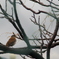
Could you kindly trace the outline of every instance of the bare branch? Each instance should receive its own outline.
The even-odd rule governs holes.
[[[39,58],[43,59],[43,57],[39,55],[39,54],[32,50],[28,48],[9,48],[4,45],[0,43],[0,50],[4,51],[8,53],[20,54],[18,55],[22,54],[23,55],[29,55],[38,59]],[[35,53],[36,56],[34,56]]]
[[[56,23],[56,27],[53,35],[49,43],[48,44],[48,48],[50,48],[57,34],[59,26],[59,22],[57,20]]]

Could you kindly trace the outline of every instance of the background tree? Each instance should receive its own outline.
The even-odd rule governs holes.
[[[19,55],[22,54],[22,55],[29,55],[32,56],[33,58],[35,58],[35,59],[43,59],[42,55],[43,56],[43,53],[46,52],[46,55],[47,55],[47,59],[50,59],[50,50],[51,50],[51,48],[54,48],[55,46],[59,45],[59,42],[58,41],[59,39],[55,37],[58,37],[59,35],[57,33],[58,32],[58,28],[59,28],[59,18],[58,18],[58,13],[57,12],[59,12],[58,10],[59,10],[59,8],[58,7],[59,5],[58,4],[54,3],[54,0],[52,0],[50,1],[50,0],[46,0],[47,3],[49,4],[45,4],[45,3],[43,3],[43,1],[41,1],[40,0],[38,1],[38,0],[30,0],[31,2],[34,2],[42,6],[46,7],[46,8],[49,8],[51,10],[51,12],[48,12],[43,10],[39,10],[38,12],[28,7],[23,2],[22,0],[18,0],[18,1],[14,0],[12,2],[11,0],[8,0],[8,2],[12,5],[13,8],[11,9],[12,10],[12,15],[8,14],[7,11],[8,9],[7,9],[7,3],[6,4],[5,10],[2,8],[2,6],[0,5],[1,13],[0,14],[4,16],[0,18],[6,18],[11,23],[18,32],[19,33],[19,36],[18,39],[21,39],[26,42],[25,43],[27,44],[27,47],[23,47],[23,48],[21,48],[19,47],[19,48],[10,48],[10,47],[8,47],[2,44],[2,43],[0,43],[0,50],[4,51],[0,53],[14,53],[14,54],[19,54]],[[37,34],[38,36],[33,36],[33,39],[28,38],[28,36],[26,34],[20,22],[20,19],[19,20],[18,13],[17,13],[17,8],[16,8],[17,7],[17,4],[22,5],[26,10],[31,11],[33,14],[32,18],[29,19],[36,25],[38,25],[39,31],[40,32],[39,35]],[[46,22],[41,24],[41,19],[40,18],[42,15],[40,15],[42,13],[42,14],[47,14],[49,16],[52,17],[52,19],[54,19],[55,20],[55,24],[56,24],[55,29],[54,29],[53,33],[51,31],[47,30],[47,28],[46,28]],[[31,45],[29,41],[31,40],[32,41],[34,42],[35,46]],[[39,16],[38,16],[38,21],[37,21],[36,15],[38,15],[39,14]],[[44,19],[44,22],[47,19],[47,17]],[[6,1],[7,2],[7,0]],[[47,52],[46,52],[47,51]],[[40,55],[41,54],[41,55]]]

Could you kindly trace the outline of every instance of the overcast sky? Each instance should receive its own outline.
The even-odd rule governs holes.
[[[31,16],[33,15],[32,12],[29,11],[24,8],[20,5],[18,3],[17,8],[17,12],[19,13],[18,16],[21,22],[22,26],[24,29],[29,38],[31,37],[34,32],[38,31],[38,26],[34,25],[30,20],[30,18],[33,18]],[[4,43],[2,44],[6,44],[6,43],[8,40],[10,35],[11,35],[13,34],[8,34],[13,32],[17,33],[17,32],[10,22],[7,21],[9,20],[4,19],[0,19],[0,42]],[[35,3],[31,2],[27,1],[29,0],[24,0],[25,5],[26,5],[36,11],[40,10],[38,9],[43,10],[43,9],[44,8],[44,10],[50,12],[50,10],[51,9],[42,7],[37,4],[37,6]],[[51,50],[51,59],[59,59],[59,55],[58,57],[59,54],[59,50],[58,52],[59,47],[56,48],[56,47],[52,49]],[[17,47],[25,45],[26,47],[26,45],[22,40],[21,43],[18,39],[16,46],[15,44],[15,48],[17,45]],[[11,6],[8,2],[8,13],[11,14],[11,7],[10,9]],[[1,4],[3,8],[5,7],[4,2],[5,4],[4,0],[0,0],[0,4]],[[51,27],[56,24],[53,23],[50,28],[50,31],[53,31],[54,28]],[[43,22],[43,18],[44,19],[46,15],[40,14],[43,16],[41,18]],[[46,22],[50,22],[49,18],[50,19],[52,19],[50,16]],[[7,54],[3,54],[5,55],[1,55],[5,57],[6,55],[7,57]],[[48,3],[44,1],[46,0],[43,1],[44,0],[40,0],[46,3]],[[19,59],[17,57],[19,57],[19,55],[18,54],[16,58]],[[49,25],[49,23],[46,23],[46,25]],[[57,2],[56,1],[58,0],[55,0],[56,4]],[[10,57],[6,58],[9,59],[9,58]],[[38,14],[37,17],[39,16]],[[20,46],[19,44],[20,42]],[[47,27],[48,29],[48,26]],[[52,28],[52,29],[51,30],[51,28]],[[24,43],[24,44],[23,45],[23,43]],[[9,56],[10,56],[10,55],[9,54]]]

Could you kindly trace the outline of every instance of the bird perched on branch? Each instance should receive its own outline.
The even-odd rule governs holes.
[[[22,40],[21,36],[18,33],[17,36],[15,35],[15,33],[13,32],[13,35],[10,37],[10,39],[7,41],[6,46],[10,47],[10,46],[14,46],[16,42],[16,37],[17,39],[21,39]],[[18,37],[17,37],[18,36]]]
[[[9,40],[7,41],[6,46],[10,47],[11,46],[15,45],[16,41],[16,36],[13,34]]]

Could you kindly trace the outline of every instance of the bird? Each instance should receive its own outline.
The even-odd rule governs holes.
[[[16,36],[13,34],[7,42],[6,45],[7,47],[14,46],[16,42]]]

